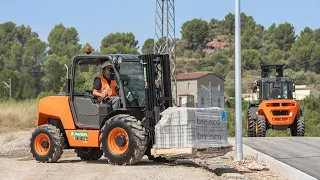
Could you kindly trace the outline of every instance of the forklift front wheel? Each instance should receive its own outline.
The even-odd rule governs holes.
[[[119,114],[107,120],[104,126],[102,127],[100,136],[101,148],[103,151],[105,156],[111,164],[123,165],[130,164],[134,164],[142,159],[146,150],[147,146],[147,134],[145,128],[141,124],[135,117],[125,114]]]

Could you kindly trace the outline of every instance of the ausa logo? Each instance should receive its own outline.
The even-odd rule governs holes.
[[[75,140],[80,140],[87,141],[88,139],[88,132],[71,132],[71,136],[74,136]]]
[[[88,137],[88,133],[86,132],[71,132],[71,135],[77,137]]]

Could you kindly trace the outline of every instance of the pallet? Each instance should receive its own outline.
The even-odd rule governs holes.
[[[231,146],[225,146],[227,147],[207,148],[168,148],[164,149],[160,148],[152,148],[151,150],[151,154],[156,157],[156,156],[160,156],[164,157],[168,159],[177,159],[196,158],[210,158],[222,156],[231,151],[233,147]]]

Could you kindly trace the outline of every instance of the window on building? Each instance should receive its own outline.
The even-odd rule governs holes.
[[[218,90],[220,93],[220,85],[218,83]]]
[[[188,86],[188,90],[191,90],[191,83],[189,81]]]

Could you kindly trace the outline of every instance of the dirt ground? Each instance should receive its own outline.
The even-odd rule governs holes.
[[[29,142],[31,131],[22,131],[9,134],[0,134],[0,179],[6,180],[7,179],[44,179],[48,180],[59,179],[93,179],[116,180],[120,179],[125,180],[145,180],[149,179],[158,180],[194,180],[192,179],[203,180],[240,179],[271,180],[284,180],[288,179],[273,171],[266,168],[263,162],[256,162],[253,157],[245,157],[244,165],[237,165],[233,162],[234,152],[230,152],[221,157],[201,159],[179,160],[172,163],[156,163],[149,161],[146,157],[138,164],[131,166],[115,166],[108,164],[105,158],[95,161],[81,161],[72,150],[65,150],[61,159],[56,163],[38,163],[33,159],[29,150]]]

